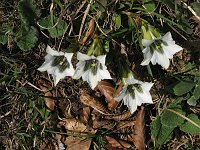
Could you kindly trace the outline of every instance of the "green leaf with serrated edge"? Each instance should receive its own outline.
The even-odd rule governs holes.
[[[187,93],[191,91],[191,89],[195,86],[195,82],[191,80],[187,79],[189,80],[184,80],[180,81],[176,84],[175,84],[173,88],[173,92],[175,95],[180,96]]]
[[[6,44],[8,40],[8,36],[2,33],[0,33],[0,43],[4,45],[5,44]]]
[[[194,10],[199,17],[200,15],[200,3],[199,2],[195,2],[191,4]]]
[[[146,9],[150,12],[151,12],[155,11],[156,7],[155,3],[153,2],[155,1],[149,0],[143,0],[143,4],[145,8]]]
[[[29,50],[34,47],[38,39],[37,35],[38,37],[38,34],[36,28],[35,29],[32,25],[28,30],[26,29],[22,30],[22,35],[18,38],[16,42],[17,42],[17,46],[22,50],[26,51]]]
[[[18,9],[19,13],[22,21],[27,25],[33,25],[36,18],[40,16],[40,10],[36,8],[37,7],[33,4],[33,0],[22,0],[19,2]]]
[[[67,28],[67,23],[63,20],[58,20],[58,18],[54,16],[50,15],[46,17],[41,19],[39,22],[39,23],[42,27],[47,28],[49,32],[51,37],[54,38],[61,36],[64,34]]]
[[[188,121],[185,122],[185,123],[180,126],[180,129],[184,132],[192,134],[199,134],[200,132],[200,128],[199,128]],[[188,118],[193,121],[200,126],[200,119],[195,114],[191,114],[186,118]]]
[[[160,145],[164,144],[170,137],[174,129],[174,127],[170,127],[166,126],[161,123],[161,117],[159,116],[157,116],[155,120],[151,123],[151,135],[154,137],[155,141],[155,142],[157,146]]]
[[[196,106],[197,102],[200,98],[200,80],[196,85],[194,90],[192,94],[194,94],[188,99],[187,103],[192,106]]]
[[[166,126],[171,127],[176,127],[184,122],[185,119],[175,113],[170,111],[166,109],[165,109],[161,116],[161,123]],[[183,112],[181,107],[180,105],[176,105],[176,107],[174,106],[172,107],[168,107],[168,109],[170,109],[180,114],[185,115],[185,112]]]

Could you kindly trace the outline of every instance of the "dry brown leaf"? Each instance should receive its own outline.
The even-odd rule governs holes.
[[[129,120],[125,121],[121,121],[118,123],[116,129],[117,127],[117,131],[118,130],[125,128],[130,127],[130,126],[133,127],[135,123],[136,122],[132,120]]]
[[[82,95],[80,97],[80,101],[84,104],[91,107],[102,114],[107,115],[111,115],[104,105],[97,99],[91,96],[86,93],[82,93]]]
[[[79,132],[87,132],[88,131],[86,126],[81,122],[78,120],[74,118],[65,118],[67,119],[63,119],[63,120],[59,122],[59,125],[64,126],[66,130],[74,131]]]
[[[71,117],[71,105],[69,101],[65,99],[60,99],[59,101],[59,105],[58,103],[60,109],[61,109],[62,112],[66,119],[67,118]]]
[[[92,123],[92,128],[96,129],[100,128],[111,129],[115,126],[116,123],[114,121],[110,120],[100,120],[94,119]]]
[[[53,111],[55,106],[55,103],[53,98],[52,100],[53,94],[51,92],[47,92],[44,94],[45,98],[44,96],[44,101],[47,107],[50,111]]]
[[[92,18],[89,23],[89,25],[87,30],[85,34],[85,37],[82,39],[81,44],[84,45],[85,45],[85,44],[87,40],[91,35],[93,33],[94,29],[95,22],[93,18]]]
[[[101,81],[99,82],[98,83],[97,88],[98,88],[100,92],[104,95],[106,99],[108,104],[108,108],[109,110],[113,110],[117,107],[118,103],[114,98],[117,94],[118,95],[121,90],[119,92],[119,87],[117,91],[115,91],[115,89],[111,83],[105,81]]]
[[[51,84],[47,79],[43,78],[41,78],[38,82],[40,89],[44,90],[42,91],[46,91],[48,92],[45,92],[44,97],[44,101],[47,107],[50,111],[53,111],[55,106],[55,102],[54,100],[56,95],[54,91],[49,91],[48,90],[51,86]]]
[[[133,146],[125,141],[113,138],[109,136],[105,136],[106,139],[109,145],[113,147],[111,148],[124,148],[122,149],[126,148],[130,148]]]
[[[79,137],[74,137],[70,136],[68,137],[67,137],[64,143],[67,147],[67,150],[89,150],[91,143],[91,139],[82,139]]]
[[[130,111],[125,112],[124,114],[114,115],[105,116],[104,118],[107,119],[112,119],[116,121],[119,121],[127,119],[132,115]]]
[[[91,112],[91,110],[89,106],[85,106],[84,104],[82,111],[82,115],[80,117],[81,121],[85,124],[88,123]]]
[[[144,130],[144,117],[145,113],[144,108],[142,105],[141,108],[138,112],[135,119],[134,134],[132,134],[129,136],[129,140],[133,141],[133,142],[138,150],[143,150],[145,149],[145,145]]]

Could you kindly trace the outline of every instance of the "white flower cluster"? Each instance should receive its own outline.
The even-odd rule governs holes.
[[[77,55],[77,59],[80,61],[76,65],[76,69],[73,68],[71,61],[73,53],[68,53],[55,51],[51,47],[47,46],[45,60],[41,67],[38,68],[39,71],[45,71],[53,76],[54,83],[55,87],[59,81],[67,76],[71,76],[74,79],[78,79],[82,77],[83,81],[87,81],[92,89],[93,89],[97,86],[98,82],[104,79],[112,79],[108,70],[105,64],[106,55],[100,55],[96,57],[94,56],[89,56],[85,54],[78,52]],[[143,38],[142,42],[145,47],[143,51],[144,55],[144,59],[140,65],[148,65],[150,60],[154,66],[156,63],[160,64],[163,68],[167,69],[170,63],[168,59],[172,59],[174,54],[183,48],[177,45],[176,45],[174,40],[173,40],[170,32],[167,33],[162,37],[157,38],[150,32],[152,40],[144,39]],[[154,83],[143,82],[138,80],[136,80],[131,74],[125,82],[124,80],[124,85],[123,89],[115,100],[120,101],[123,99],[124,104],[130,109],[131,113],[136,112],[137,106],[141,106],[142,103],[153,103],[152,98],[149,92]]]
[[[144,39],[142,39],[142,43],[145,48],[143,51],[144,55],[144,59],[141,64],[142,65],[148,65],[150,61],[151,61],[154,66],[157,63],[162,66],[162,67],[166,69],[168,68],[170,64],[169,59],[172,59],[174,54],[178,52],[183,49],[183,48],[176,44],[175,45],[175,41],[173,40],[170,32],[167,33],[162,37],[157,38],[150,32],[152,40]]]
[[[101,55],[97,57],[93,56],[94,55],[90,56],[78,52],[77,57],[79,61],[76,66],[76,70],[75,71],[73,67],[71,61],[73,54],[74,53],[69,53],[59,52],[52,49],[51,47],[47,46],[46,50],[47,54],[45,57],[45,61],[42,65],[42,66],[37,69],[42,72],[45,71],[53,76],[54,83],[55,87],[59,81],[67,76],[70,76],[74,78],[72,79],[78,79],[82,76],[83,81],[87,81],[93,90],[95,88],[98,83],[98,81],[100,81],[103,79],[112,79],[105,65],[105,61],[106,55]]]

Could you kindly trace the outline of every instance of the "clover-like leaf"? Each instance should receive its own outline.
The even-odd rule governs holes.
[[[17,45],[20,49],[25,51],[29,50],[34,47],[38,39],[38,33],[36,29],[36,27],[35,29],[32,25],[30,28],[22,30],[22,33],[20,37],[16,40],[17,44]]]
[[[46,17],[41,19],[39,23],[40,23],[41,27],[47,28],[49,33],[52,38],[55,38],[63,35],[67,29],[67,23],[63,20],[58,19],[56,16],[50,15]]]

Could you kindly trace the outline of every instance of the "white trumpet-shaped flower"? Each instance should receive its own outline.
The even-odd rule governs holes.
[[[162,67],[166,69],[169,67],[170,63],[169,59],[172,59],[174,54],[178,52],[183,49],[182,47],[174,43],[176,42],[173,40],[170,32],[168,32],[162,37],[157,38],[150,32],[152,39],[153,40],[143,39],[142,38],[142,43],[145,48],[143,51],[144,55],[144,59],[141,64],[142,65],[148,65],[150,61],[151,61],[154,66],[157,63],[162,66]]]
[[[121,101],[123,98],[123,103],[128,107],[131,113],[135,112],[137,110],[137,106],[141,106],[142,103],[153,103],[152,98],[149,91],[153,85],[153,83],[144,82],[137,80],[132,76],[130,76],[125,82],[123,89],[120,93],[118,97],[116,99],[117,101]]]
[[[55,87],[59,81],[60,80],[67,76],[73,76],[74,72],[75,72],[73,67],[71,63],[71,58],[72,60],[73,53],[69,53],[59,52],[54,50],[49,46],[47,46],[46,53],[47,51],[47,55],[45,57],[45,61],[42,65],[42,66],[37,69],[38,70],[42,72],[45,71],[47,71],[47,73],[52,75],[53,77]]]
[[[83,81],[87,81],[92,89],[94,89],[97,85],[99,80],[100,82],[103,79],[112,79],[109,72],[108,71],[106,66],[105,65],[105,61],[106,55],[101,55],[96,57],[94,56],[89,56],[85,54],[78,52],[77,55],[77,59],[80,61],[76,64],[76,68],[75,73],[73,77],[74,79],[78,79],[82,76]]]

